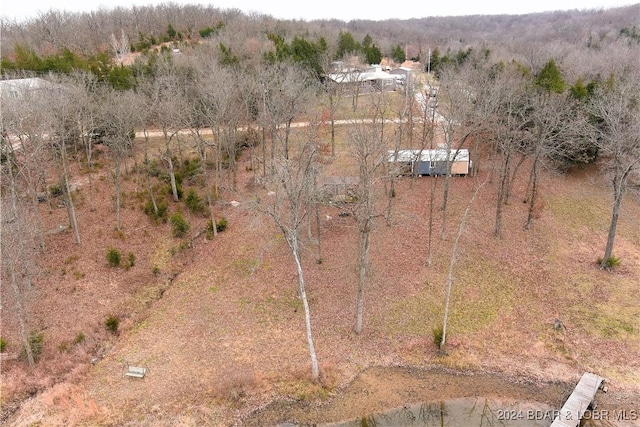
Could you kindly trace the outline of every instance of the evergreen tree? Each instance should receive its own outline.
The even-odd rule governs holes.
[[[361,51],[361,47],[359,43],[355,39],[351,33],[346,31],[342,31],[339,33],[337,46],[336,59],[344,58],[345,55],[350,54],[358,53]]]
[[[535,82],[537,86],[549,93],[555,93],[559,94],[564,92],[565,88],[565,81],[556,65],[554,60],[552,59],[547,62],[537,77]]]
[[[400,45],[396,45],[393,49],[391,54],[391,58],[397,63],[402,63],[406,61],[406,55],[404,50]]]

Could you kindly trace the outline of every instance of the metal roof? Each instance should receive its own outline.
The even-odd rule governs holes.
[[[16,98],[16,97],[23,96],[26,92],[51,87],[55,86],[48,81],[41,78],[24,78],[22,79],[16,79],[0,80],[0,90],[3,96],[8,96]]]
[[[377,69],[374,71],[361,71],[329,74],[328,77],[332,80],[338,83],[349,83],[370,81],[379,80],[395,80],[395,77],[387,72]]]
[[[448,156],[448,161],[469,161],[469,153],[468,149],[449,150],[443,149],[427,149],[421,150],[411,149],[397,150],[388,150],[388,160],[391,162],[410,162],[421,161],[425,162],[430,161],[446,161]]]

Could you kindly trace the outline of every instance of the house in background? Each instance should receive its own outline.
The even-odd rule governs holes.
[[[412,69],[407,67],[400,67],[389,71],[389,75],[390,73],[395,78],[398,83],[403,85],[406,84],[409,79],[412,72]]]
[[[350,67],[346,67],[339,71],[326,76],[335,83],[348,86],[354,86],[358,85],[367,88],[385,91],[396,89],[396,77],[388,72],[382,70],[382,66],[375,65],[365,69],[358,69]]]
[[[451,167],[450,174],[461,176],[468,175],[471,167],[471,160],[467,149],[448,150],[443,148],[436,149],[414,150],[410,149],[393,151],[392,149],[388,151],[388,162],[390,163],[391,171],[397,175],[406,175],[427,176],[446,175],[450,163]]]
[[[401,64],[401,68],[404,68],[409,69],[414,71],[418,71],[422,69],[423,65],[419,62],[408,60]]]
[[[24,97],[27,93],[41,89],[51,88],[53,84],[46,80],[41,78],[24,78],[22,79],[16,79],[0,80],[0,96],[4,99],[15,99]]]

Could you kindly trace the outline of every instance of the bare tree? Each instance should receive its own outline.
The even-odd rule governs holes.
[[[416,109],[416,98],[419,97],[419,91],[416,87],[416,82],[409,75],[405,83],[405,93],[404,102],[401,109],[397,113],[396,124],[394,128],[393,149],[388,151],[388,161],[392,157],[394,162],[386,161],[387,168],[386,175],[388,179],[387,204],[387,210],[386,215],[387,225],[391,225],[392,217],[392,209],[393,201],[396,195],[395,185],[397,176],[403,172],[397,169],[396,161],[399,151],[403,148],[414,148],[414,125],[419,124],[425,129],[425,125],[420,116],[416,121],[414,117]],[[420,145],[422,151],[424,147],[425,138],[417,140]],[[413,174],[411,184],[412,186],[416,175]],[[427,114],[425,109],[422,114]],[[387,185],[387,181],[385,181],[385,186]]]
[[[264,114],[272,135],[271,156],[273,158],[275,151],[281,151],[286,159],[288,157],[289,147],[289,140],[294,120],[303,116],[308,106],[313,104],[313,99],[316,95],[317,81],[308,71],[298,66],[282,62],[270,65],[261,73],[264,92]]]
[[[330,129],[331,156],[335,158],[335,136],[336,114],[345,96],[345,87],[344,83],[338,82],[340,74],[331,74],[323,80],[322,86],[326,100],[326,108],[329,115]],[[324,66],[327,71],[331,66],[327,57]]]
[[[370,269],[369,260],[370,240],[375,218],[383,215],[377,205],[380,199],[377,195],[379,188],[383,188],[381,181],[385,176],[388,153],[388,147],[384,131],[385,94],[381,92],[373,96],[375,116],[372,123],[364,123],[356,124],[349,135],[349,150],[356,163],[358,171],[358,183],[355,193],[355,200],[351,209],[352,215],[356,222],[358,233],[358,281],[356,303],[356,313],[354,329],[356,334],[360,334],[362,330],[364,306],[364,293],[366,281]]]
[[[2,289],[3,297],[6,291],[13,297],[20,338],[30,366],[34,365],[36,360],[30,342],[31,331],[28,310],[29,295],[34,292],[32,284],[36,271],[35,257],[37,256],[37,228],[33,226],[37,221],[37,211],[19,196],[24,190],[16,176],[17,166],[15,152],[4,134],[0,142],[2,195],[0,212],[1,228],[0,238],[1,258],[3,268],[2,273],[8,275],[8,280],[0,280],[0,284],[2,288],[10,284],[10,290]]]
[[[160,55],[155,68],[154,75],[145,76],[142,80],[139,91],[147,97],[149,115],[148,120],[151,126],[159,126],[162,132],[164,143],[164,160],[167,164],[173,198],[177,202],[179,197],[175,173],[175,168],[173,154],[173,144],[176,140],[180,127],[184,122],[183,115],[188,108],[185,102],[186,97],[184,92],[186,77],[181,75],[169,55]]]
[[[477,168],[479,142],[487,139],[488,133],[493,135],[494,148],[502,159],[501,167],[502,171],[499,183],[499,202],[496,215],[496,235],[500,235],[501,231],[503,205],[508,202],[512,182],[525,158],[522,147],[527,119],[528,98],[526,94],[526,76],[522,69],[513,64],[493,63],[489,50],[483,49],[476,53],[472,53],[463,65],[447,67],[442,70],[437,104],[441,113],[436,120],[442,135],[442,147],[446,153],[446,169],[443,192],[442,210],[442,236],[446,234],[447,209],[452,167],[455,160],[459,157],[461,149],[467,146],[469,140],[473,140],[473,145],[470,149],[474,164],[470,172],[472,176]],[[520,153],[520,162],[514,166],[514,157]]]
[[[77,143],[79,135],[75,110],[77,106],[71,92],[66,87],[60,80],[48,88],[45,93],[41,93],[46,99],[48,104],[46,110],[46,123],[49,129],[47,133],[61,180],[70,226],[73,230],[76,243],[81,246],[80,232],[73,199],[69,161],[68,147],[72,147]]]
[[[598,154],[603,165],[610,177],[613,195],[612,213],[604,255],[600,264],[602,268],[610,268],[613,255],[614,241],[623,197],[630,184],[640,182],[640,103],[637,96],[640,92],[640,74],[636,65],[628,62],[634,55],[623,49],[623,55],[619,56],[620,66],[608,80],[602,83],[588,107],[589,112],[596,119],[591,121],[592,127],[593,142],[598,148]]]
[[[306,285],[301,256],[301,243],[302,232],[315,197],[313,193],[316,170],[317,145],[313,142],[301,144],[296,150],[291,150],[289,159],[282,154],[275,158],[268,182],[268,187],[272,192],[259,205],[259,209],[270,217],[279,229],[288,245],[295,264],[298,280],[298,292],[303,304],[304,309],[306,334],[312,368],[312,378],[317,379],[319,375],[318,363],[313,338],[311,324],[311,316],[306,291]]]
[[[130,52],[130,44],[129,39],[125,33],[123,29],[121,29],[121,34],[118,39],[113,32],[111,35],[111,47],[114,52],[117,61],[119,65],[123,65],[125,60]]]
[[[514,156],[522,152],[526,130],[529,121],[528,114],[528,100],[526,90],[526,77],[522,70],[512,64],[498,70],[494,82],[494,89],[496,93],[497,110],[491,125],[497,152],[501,157],[499,171],[499,175],[496,204],[496,212],[494,233],[496,237],[502,237],[502,221],[504,205],[508,202],[508,197],[512,180]]]
[[[531,168],[525,201],[528,202],[528,211],[525,229],[529,229],[532,227],[538,200],[540,173],[540,168],[552,169],[556,163],[560,163],[563,159],[574,158],[573,153],[577,152],[576,141],[581,141],[576,129],[580,129],[576,112],[575,102],[564,94],[550,93],[538,90],[532,92],[530,97],[531,105],[529,115],[531,122],[527,144],[526,153],[531,159]]]
[[[220,198],[223,162],[223,121],[227,98],[225,96],[231,91],[230,84],[231,74],[224,69],[218,66],[216,62],[205,60],[200,62],[196,68],[196,78],[189,93],[190,98],[189,107],[185,115],[185,127],[189,129],[195,144],[195,147],[200,159],[201,169],[206,189],[206,197],[212,228],[213,236],[217,236],[216,217],[214,207],[214,198]],[[213,162],[215,166],[213,197],[211,192],[208,166],[209,160],[209,151],[214,150]],[[203,133],[203,128],[210,128],[213,139],[206,139]]]
[[[440,349],[444,349],[446,344],[446,340],[449,317],[449,312],[451,293],[453,285],[454,279],[453,273],[456,261],[461,238],[465,229],[466,221],[475,199],[484,185],[488,182],[490,174],[486,176],[488,177],[477,187],[467,205],[460,221],[451,254],[450,259],[447,280],[445,303],[441,340],[439,345]]]
[[[250,144],[250,162],[254,177],[255,178],[259,170],[258,156],[256,152],[257,138],[260,130],[262,130],[258,122],[260,115],[260,108],[262,97],[262,89],[258,81],[256,74],[250,70],[236,70],[235,74],[236,84],[236,89],[242,109],[242,114],[240,114],[242,121],[242,126],[245,130],[247,139]],[[263,161],[264,159],[264,146],[263,148]],[[264,143],[264,131],[262,141]]]
[[[97,77],[90,73],[79,72],[73,74],[65,84],[71,95],[77,108],[75,109],[76,119],[79,134],[85,151],[88,185],[88,204],[93,211],[93,194],[94,190],[93,186],[94,164],[94,144],[101,141],[103,131],[97,122],[100,106],[96,100],[96,96],[99,91],[99,85]],[[80,155],[78,159],[80,162]]]
[[[470,87],[466,78],[468,74],[449,67],[441,73],[440,86],[436,99],[432,100],[431,109],[439,106],[441,113],[436,123],[443,136],[442,143],[443,157],[446,167],[444,174],[443,196],[440,211],[442,212],[441,231],[442,238],[446,237],[447,211],[451,178],[451,170],[455,159],[459,157],[460,150],[464,147],[467,139],[475,129],[469,124],[476,123],[469,120],[473,109],[472,98],[470,94]],[[462,128],[462,124],[467,125]]]
[[[213,119],[215,123],[215,130],[217,137],[217,144],[220,148],[222,158],[226,159],[226,166],[230,176],[228,177],[229,187],[232,191],[237,191],[237,159],[241,145],[241,125],[245,120],[245,114],[246,110],[240,96],[243,79],[245,75],[235,70],[222,70],[216,75],[217,83],[211,86],[212,94],[215,100],[214,114]]]
[[[470,157],[473,161],[469,171],[470,176],[474,176],[478,166],[480,141],[485,141],[485,132],[490,126],[491,121],[495,119],[497,106],[492,69],[489,54],[482,53],[473,56],[468,62],[461,66],[443,68],[438,88],[430,84],[424,85],[420,94],[420,98],[423,110],[421,139],[421,150],[426,148],[433,149],[437,147],[444,151],[443,159],[446,166],[443,190],[443,199],[440,207],[442,220],[441,231],[442,238],[446,237],[446,229],[448,218],[447,210],[453,162],[460,156],[460,150],[468,144],[471,138]],[[433,227],[435,212],[435,197],[439,178],[437,174],[431,179],[429,213],[428,250],[427,265],[431,265],[432,253]]]
[[[12,172],[15,178],[28,192],[33,211],[37,213],[39,201],[47,200],[46,169],[41,166],[50,161],[48,143],[43,137],[46,127],[41,119],[46,104],[36,91],[26,91],[22,96],[3,99],[2,123],[3,127],[2,145],[2,154],[12,167]],[[38,235],[40,250],[44,253],[46,246],[41,218],[38,215],[32,225]]]
[[[135,127],[139,124],[137,111],[142,108],[141,98],[132,91],[123,92],[105,88],[105,93],[101,99],[102,105],[100,116],[100,121],[105,133],[105,143],[109,148],[114,161],[115,170],[114,174],[115,196],[116,230],[120,231],[122,227],[121,220],[121,201],[122,163],[125,158],[131,154],[133,147],[132,141],[135,136]]]
[[[434,149],[436,142],[436,101],[431,94],[431,87],[428,83],[423,83],[418,91],[417,89],[415,96],[420,107],[420,131],[417,137],[418,143],[418,156],[422,158],[422,154],[425,149]],[[435,216],[434,214],[436,191],[438,180],[437,174],[431,179],[428,218],[427,257],[426,265],[430,267],[432,260],[432,247],[434,220]]]
[[[456,153],[470,136],[474,141],[470,151],[475,162],[470,173],[474,176],[478,166],[478,144],[482,141],[486,144],[493,144],[492,149],[500,158],[500,171],[498,183],[496,207],[495,236],[500,237],[502,233],[502,219],[504,206],[508,201],[512,182],[517,172],[519,165],[514,160],[520,153],[520,165],[524,159],[524,145],[528,123],[528,98],[526,90],[528,81],[524,69],[515,63],[506,64],[502,62],[491,63],[486,52],[478,56],[474,56],[462,67],[446,68],[443,73],[446,90],[438,92],[446,94],[446,102],[442,102],[445,113],[437,117],[444,135],[444,146]],[[442,206],[445,214],[448,185],[445,185],[445,199]],[[447,176],[453,159],[449,156]]]

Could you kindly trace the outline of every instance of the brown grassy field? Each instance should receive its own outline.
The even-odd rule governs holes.
[[[493,237],[496,183],[489,179],[473,205],[462,236],[455,266],[447,351],[439,352],[433,342],[433,329],[442,324],[446,279],[453,243],[462,213],[473,192],[493,167],[493,159],[483,159],[479,176],[453,178],[447,232],[441,236],[441,217],[436,207],[431,265],[427,265],[429,194],[434,178],[401,179],[397,184],[391,221],[377,221],[371,242],[371,273],[367,283],[363,334],[353,334],[357,274],[357,232],[352,218],[339,216],[336,207],[324,206],[321,218],[322,264],[316,263],[317,239],[309,239],[302,255],[322,380],[311,382],[302,306],[297,294],[295,267],[285,242],[269,219],[250,208],[253,175],[246,156],[241,158],[238,191],[225,193],[224,202],[236,201],[240,204],[219,206],[229,226],[213,240],[172,238],[169,224],[154,224],[142,211],[145,190],[139,176],[130,172],[125,181],[123,232],[114,233],[113,185],[104,166],[90,197],[84,174],[77,197],[83,246],[77,247],[70,231],[48,235],[48,253],[39,261],[43,268],[30,304],[32,326],[44,334],[44,353],[33,371],[22,361],[6,356],[2,362],[3,421],[8,425],[141,425],[146,426],[266,424],[294,419],[303,424],[336,421],[403,404],[428,399],[490,394],[559,404],[582,371],[592,371],[608,379],[611,388],[604,401],[610,407],[640,410],[640,200],[630,193],[624,201],[615,250],[623,265],[611,272],[599,270],[595,261],[603,253],[610,214],[611,195],[595,165],[565,174],[547,173],[542,179],[541,205],[532,230],[523,230],[528,205],[522,203],[527,178],[516,183],[510,204],[506,206],[503,239]],[[20,352],[9,300],[5,298],[2,314],[3,336],[9,338],[9,355]],[[135,264],[128,269],[109,267],[105,257],[108,247],[135,254]],[[51,231],[65,222],[66,210],[42,205],[43,217]],[[142,381],[122,376],[127,364],[147,367],[148,373]],[[188,214],[192,237],[206,226],[207,217]],[[118,334],[110,334],[103,323],[109,315],[120,318]],[[350,162],[340,157],[326,167],[337,171]],[[440,206],[443,180],[437,180],[436,205]],[[566,328],[559,331],[553,328],[554,319],[561,319]],[[170,204],[169,210],[184,209],[184,205]]]

